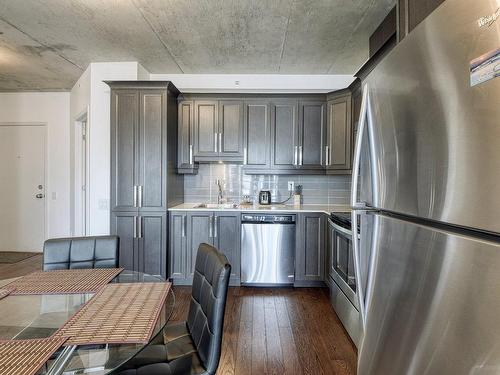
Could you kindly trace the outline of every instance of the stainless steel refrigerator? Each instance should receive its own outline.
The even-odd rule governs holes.
[[[364,332],[360,343],[358,375],[461,375],[485,375],[500,374],[500,76],[500,0],[447,0],[405,38],[370,74],[364,83],[362,111],[357,135],[352,186],[353,228],[360,222],[360,240],[354,244],[360,313]]]

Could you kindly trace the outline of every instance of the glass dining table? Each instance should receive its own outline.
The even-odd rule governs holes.
[[[94,294],[46,294],[44,295],[12,295],[0,300],[0,340],[13,340],[43,338],[49,337],[68,321],[79,308],[91,298]],[[142,350],[148,344],[105,344],[101,345],[66,346],[59,349],[45,364],[36,375],[56,375],[89,374],[96,375],[113,374]],[[138,272],[124,270],[110,282],[117,283],[162,282],[162,278]],[[160,334],[170,318],[174,308],[175,300],[174,293],[170,289],[152,335],[152,339]]]

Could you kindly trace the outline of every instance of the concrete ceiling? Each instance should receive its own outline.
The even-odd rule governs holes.
[[[0,91],[47,90],[69,90],[90,62],[139,61],[150,73],[296,74],[352,74],[366,61],[368,54],[368,38],[392,7],[396,0],[70,0],[1,0],[0,5]]]

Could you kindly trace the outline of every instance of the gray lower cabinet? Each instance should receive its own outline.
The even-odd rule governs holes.
[[[164,212],[149,212],[147,213],[141,213],[138,217],[138,260],[137,269],[141,272],[153,275],[160,275],[165,278],[166,277],[167,255],[167,214]]]
[[[352,107],[352,96],[350,92],[329,97],[327,104],[327,140],[325,148],[327,173],[336,174],[351,174],[352,144],[352,125],[351,121]]]
[[[213,212],[198,211],[193,212],[189,212],[187,216],[187,227],[188,243],[187,256],[188,260],[187,265],[187,275],[190,280],[192,280],[195,268],[196,256],[198,248],[201,243],[207,243],[213,245]]]
[[[138,270],[138,260],[137,258],[139,245],[138,240],[136,235],[137,231],[137,213],[131,212],[126,212],[116,211],[111,213],[111,233],[118,235],[120,239],[119,254],[119,266],[129,270]]]
[[[224,253],[232,266],[230,285],[239,285],[240,281],[240,230],[241,224],[239,212],[186,211],[174,211],[170,212],[169,275],[177,285],[191,285],[195,268],[196,256],[198,248],[201,243],[207,243],[214,246]]]
[[[315,286],[324,285],[325,275],[325,241],[326,215],[322,213],[298,213],[297,229],[295,275],[295,286]]]
[[[187,271],[187,212],[173,211],[169,213],[169,262],[168,260],[169,268],[169,277],[174,280],[184,280],[188,278]]]
[[[216,212],[214,215],[214,246],[218,248],[221,252],[225,254],[232,267],[231,274],[231,284],[235,285],[239,285],[240,281],[240,260],[241,238],[241,218],[239,212]]]
[[[166,223],[167,217],[166,213],[156,212],[151,212],[142,214],[131,212],[125,212],[117,211],[111,213],[111,232],[119,236],[120,240],[119,260],[120,266],[129,270],[133,270],[159,276],[166,277],[167,224]]]

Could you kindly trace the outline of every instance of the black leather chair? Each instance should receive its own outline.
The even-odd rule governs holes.
[[[188,319],[186,322],[168,324],[162,333],[127,365],[128,369],[120,372],[121,375],[194,375],[214,375],[217,370],[220,358],[226,300],[231,267],[226,257],[215,248],[207,244],[202,244],[198,247]]]
[[[64,238],[50,239],[45,241],[43,251],[43,271],[53,270],[70,269],[95,268],[111,268],[118,267],[119,259],[119,236],[96,236],[94,237],[84,237]]]

